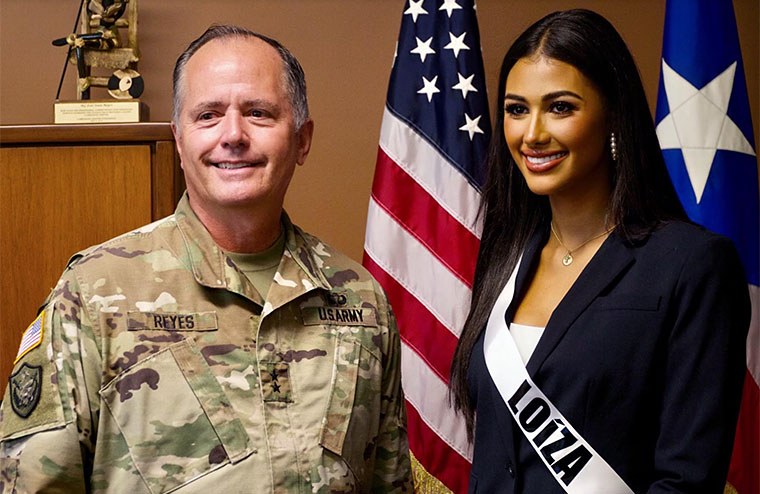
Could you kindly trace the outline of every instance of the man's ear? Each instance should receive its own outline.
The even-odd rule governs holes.
[[[182,150],[180,142],[180,137],[178,129],[176,124],[173,119],[170,123],[171,130],[174,137],[176,149],[180,158],[180,167],[183,163],[182,156]]]
[[[298,144],[298,153],[296,161],[297,165],[303,165],[309,153],[313,136],[314,126],[314,120],[308,119],[297,132]]]

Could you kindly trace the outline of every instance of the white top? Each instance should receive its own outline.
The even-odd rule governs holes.
[[[511,323],[509,326],[511,335],[514,340],[520,355],[524,363],[527,363],[545,329],[544,327],[529,326],[515,323]]]

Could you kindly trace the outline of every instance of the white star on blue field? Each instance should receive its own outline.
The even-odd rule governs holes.
[[[721,2],[705,2],[696,10],[689,1],[678,2],[668,2],[656,115],[657,133],[670,176],[685,210],[692,220],[733,240],[741,256],[749,282],[755,285],[760,284],[760,205],[758,199],[758,166],[744,73],[733,11]]]

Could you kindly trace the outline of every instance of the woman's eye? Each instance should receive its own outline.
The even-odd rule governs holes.
[[[574,110],[575,106],[567,102],[562,101],[558,101],[551,104],[550,109],[552,113],[565,114],[570,112]]]
[[[508,104],[505,108],[505,112],[510,115],[517,116],[527,114],[528,112],[527,108],[523,105],[519,104],[513,104]]]

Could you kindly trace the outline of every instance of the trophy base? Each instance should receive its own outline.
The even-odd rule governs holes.
[[[90,100],[56,101],[54,105],[54,124],[107,123],[135,123],[149,120],[149,107],[138,99],[126,99],[124,100]]]

